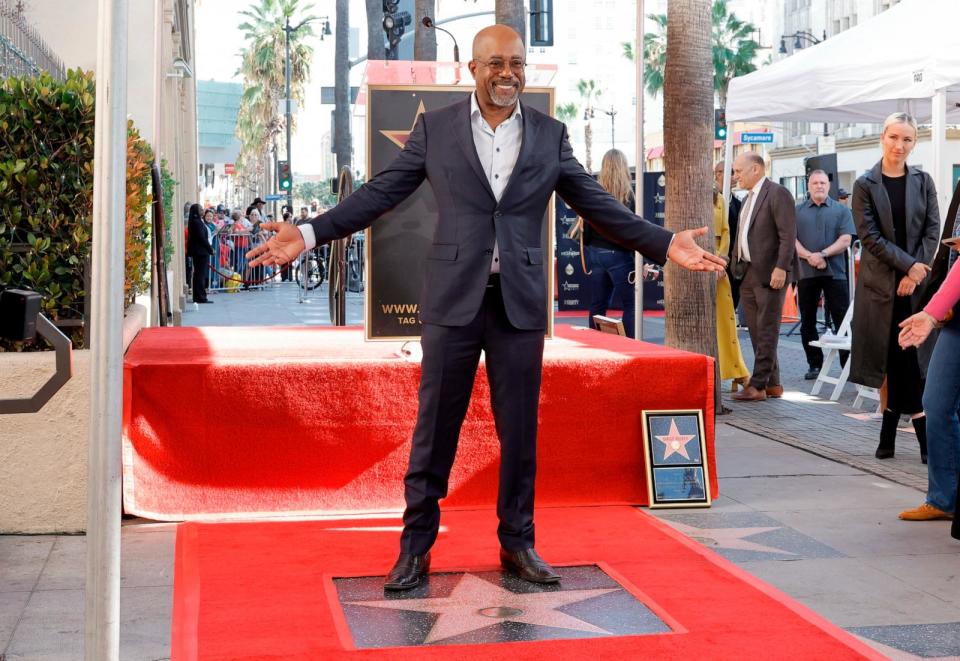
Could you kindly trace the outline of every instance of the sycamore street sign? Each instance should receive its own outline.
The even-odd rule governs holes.
[[[747,144],[770,143],[774,142],[774,137],[772,133],[765,132],[751,133],[745,133],[747,132],[741,134],[741,144]]]

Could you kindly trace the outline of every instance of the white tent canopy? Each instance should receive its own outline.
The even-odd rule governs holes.
[[[934,119],[928,101],[938,92],[945,92],[948,118],[960,122],[960,47],[960,0],[904,0],[897,5],[844,32],[771,65],[731,81],[726,111],[727,121],[823,121],[877,123],[893,112],[909,111],[922,123]]]

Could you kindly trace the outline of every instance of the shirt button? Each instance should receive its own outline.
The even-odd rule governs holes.
[[[496,174],[494,175],[495,179],[499,179],[499,174]]]
[[[500,147],[496,148],[496,152],[500,153],[498,152],[500,152],[500,148],[498,148]]]

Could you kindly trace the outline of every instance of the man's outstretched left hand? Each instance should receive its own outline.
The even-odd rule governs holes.
[[[708,228],[704,226],[693,230],[687,230],[676,233],[667,254],[668,259],[686,269],[693,271],[706,271],[719,272],[725,269],[726,263],[723,258],[703,249],[696,243],[695,239],[707,234]]]

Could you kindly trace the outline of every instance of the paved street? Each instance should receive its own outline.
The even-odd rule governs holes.
[[[854,418],[852,386],[837,404],[808,395],[811,383],[802,380],[806,367],[798,337],[782,337],[780,355],[786,397],[755,404],[739,404],[724,396],[733,413],[717,419],[717,456],[721,496],[709,510],[659,511],[655,514],[751,573],[791,595],[831,621],[855,633],[893,659],[960,658],[960,542],[949,538],[949,522],[909,523],[897,520],[897,512],[922,502],[925,468],[920,464],[914,435],[902,433],[896,459],[882,462],[873,459],[879,422]],[[81,659],[83,614],[82,603],[85,538],[69,536],[0,536],[0,659]],[[133,520],[123,527],[123,564],[121,658],[144,661],[169,657],[175,525]],[[280,288],[211,296],[217,303],[184,313],[185,325],[280,324],[325,324],[327,317],[325,287],[315,303],[297,304],[295,290]],[[350,324],[362,321],[362,294],[352,294],[347,306]],[[662,342],[663,319],[646,318],[645,338]],[[745,335],[741,334],[748,363],[752,362]],[[582,318],[561,318],[559,322],[582,324]],[[551,549],[540,549],[548,559]]]

